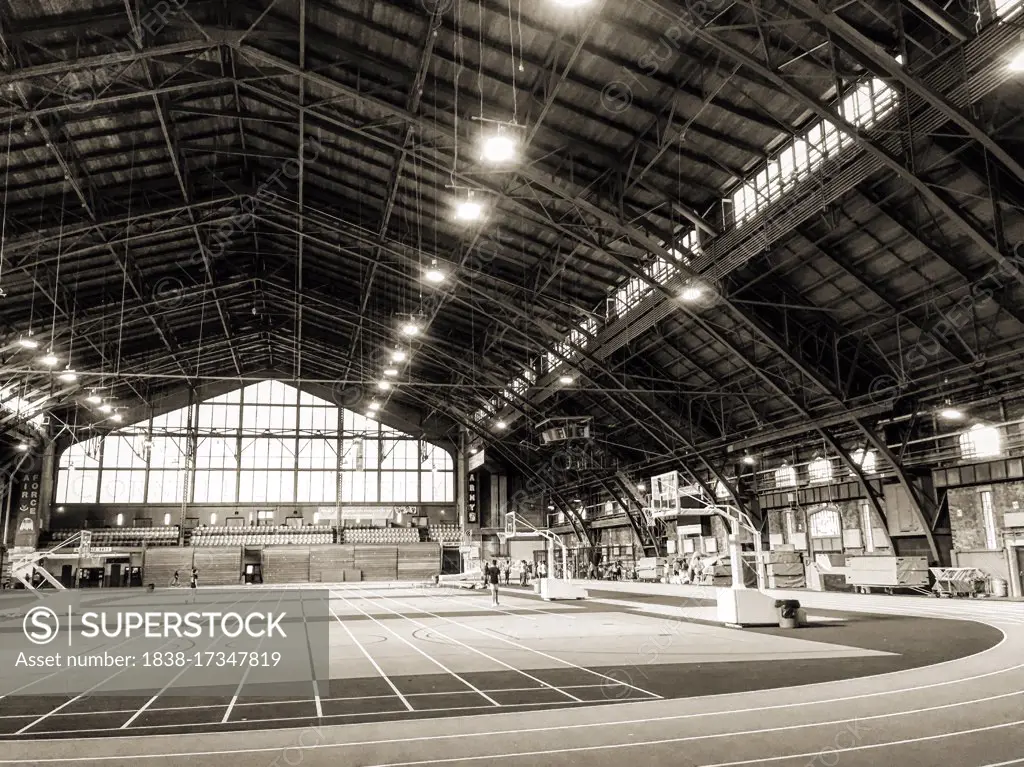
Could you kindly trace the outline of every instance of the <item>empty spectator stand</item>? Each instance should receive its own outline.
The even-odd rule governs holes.
[[[392,544],[417,543],[421,541],[419,528],[404,528],[372,527],[368,528],[346,527],[340,531],[343,537],[340,542],[348,544]]]
[[[191,535],[191,545],[195,547],[305,545],[330,544],[336,542],[333,528],[327,525],[313,525],[301,527],[289,527],[285,526],[273,527],[206,526],[193,529]]]
[[[176,546],[178,542],[178,526],[167,526],[165,527],[136,527],[90,528],[86,529],[91,533],[91,546],[96,547],[112,547],[127,548],[163,546]],[[49,548],[81,531],[77,529],[57,529],[44,536],[40,543],[40,548]]]
[[[461,528],[456,525],[431,525],[426,529],[427,535],[426,540],[439,543],[446,546],[460,546],[463,542],[463,533]]]

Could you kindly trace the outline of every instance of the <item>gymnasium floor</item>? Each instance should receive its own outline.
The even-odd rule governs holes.
[[[911,669],[980,653],[999,644],[1004,635],[997,627],[947,614],[875,615],[812,607],[810,626],[794,632],[777,629],[731,629],[711,624],[713,605],[707,593],[691,592],[684,598],[671,594],[621,592],[628,584],[595,584],[588,601],[548,603],[517,587],[503,589],[500,607],[494,609],[486,592],[425,586],[349,585],[329,586],[330,682],[311,685],[305,695],[268,696],[265,690],[248,690],[242,669],[233,695],[205,693],[202,670],[194,669],[175,679],[176,695],[102,695],[102,685],[90,694],[64,697],[19,695],[0,699],[0,735],[8,742],[212,733],[291,728],[303,732],[331,725],[364,725],[414,719],[434,720],[538,711],[561,720],[569,709],[720,695],[828,682]],[[216,589],[200,589],[198,608],[224,598]],[[96,592],[107,600],[119,595],[138,600],[137,590]],[[0,633],[22,628],[0,620]],[[0,763],[41,763],[38,759],[19,761],[15,758]],[[935,601],[927,609],[948,607]],[[881,607],[896,605],[891,597]]]

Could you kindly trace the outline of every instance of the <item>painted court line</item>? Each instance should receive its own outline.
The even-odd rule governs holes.
[[[341,743],[329,743],[295,747],[301,751],[309,750],[342,749],[360,746],[373,746],[403,743],[469,739],[502,735],[523,735],[531,733],[586,729],[658,722],[665,722],[777,710],[800,708],[894,695],[956,685],[1006,674],[1024,669],[1024,663],[1013,666],[964,677],[926,684],[839,697],[736,709],[698,712],[683,714],[565,725],[550,727],[518,728],[514,730],[488,730],[477,732],[431,735]],[[255,748],[163,753],[114,754],[102,756],[104,761],[163,759],[174,757],[201,757],[278,752],[281,746]],[[38,759],[0,759],[0,764],[58,764],[91,761],[93,757],[53,757]],[[927,668],[933,669],[964,661],[960,658],[935,664]],[[881,674],[878,678],[895,677],[916,669]],[[985,655],[995,650],[1006,642],[1006,637],[996,646],[970,657]],[[102,729],[64,731],[69,734],[80,732],[107,732]],[[831,683],[820,683],[802,686],[812,688]],[[893,712],[884,716],[892,716],[910,712]],[[176,735],[155,735],[151,737],[179,737]],[[860,718],[849,718],[840,722],[856,721]],[[146,728],[159,729],[160,725]]]
[[[364,613],[367,617],[379,626],[390,633],[397,639],[451,675],[463,684],[491,703],[493,706],[500,707],[500,704],[481,690],[451,670],[446,666],[398,634],[371,615]],[[344,596],[337,595],[344,601],[349,602]],[[335,594],[331,591],[332,596]]]
[[[365,648],[356,638],[349,628],[338,616],[333,609],[329,607],[329,610],[357,647],[371,664],[377,672],[393,691],[403,704],[410,711],[415,710],[408,700],[374,660]],[[380,696],[383,697],[391,697],[389,696]]]
[[[222,717],[221,723],[225,723],[228,721],[246,681],[251,671],[252,666],[246,666],[244,672],[234,693]],[[265,640],[266,636],[261,636],[256,648],[257,653]],[[274,609],[279,608],[280,604],[284,597],[283,592],[279,597]]]
[[[485,629],[480,629],[437,614],[425,613],[431,616],[482,635],[487,636],[518,648],[609,681],[614,683],[614,686],[623,686],[628,687],[656,699],[663,699],[661,696],[620,680],[614,678],[564,659],[527,646]],[[385,596],[384,599],[407,607],[411,606],[399,600]]]
[[[399,612],[385,606],[384,608],[393,614],[410,622],[464,648],[529,679],[543,686],[569,698],[574,701],[582,703],[582,699],[533,675],[467,644],[451,636]],[[428,615],[433,615],[422,609],[416,609],[416,612]]]

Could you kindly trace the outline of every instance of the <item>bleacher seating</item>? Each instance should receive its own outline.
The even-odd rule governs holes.
[[[343,543],[350,544],[385,544],[420,543],[420,534],[418,528],[387,528],[383,527],[363,528],[343,528]]]
[[[178,544],[178,526],[168,526],[166,527],[137,527],[91,528],[86,530],[91,533],[91,545],[99,547],[140,547],[144,544],[149,547],[158,546],[173,546]],[[79,529],[62,529],[51,531],[42,546],[53,546],[58,544],[79,532]]]
[[[191,545],[198,547],[258,545],[262,546],[273,545],[296,545],[329,544],[334,542],[334,531],[328,524],[299,527],[289,527],[285,526],[271,527],[208,526],[193,529],[191,535]]]
[[[431,542],[436,542],[445,545],[454,546],[461,545],[463,540],[463,534],[461,528],[456,525],[432,525],[427,528],[427,540]]]

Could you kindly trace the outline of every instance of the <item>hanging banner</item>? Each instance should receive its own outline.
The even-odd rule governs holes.
[[[41,475],[39,471],[22,475],[19,485],[19,498],[17,510],[17,523],[14,542],[15,547],[35,549],[38,543],[39,525]]]
[[[471,472],[483,465],[485,461],[485,450],[481,449],[474,454],[470,455],[467,461],[467,471]]]
[[[469,474],[467,484],[467,522],[471,524],[478,524],[477,494],[477,475]]]

